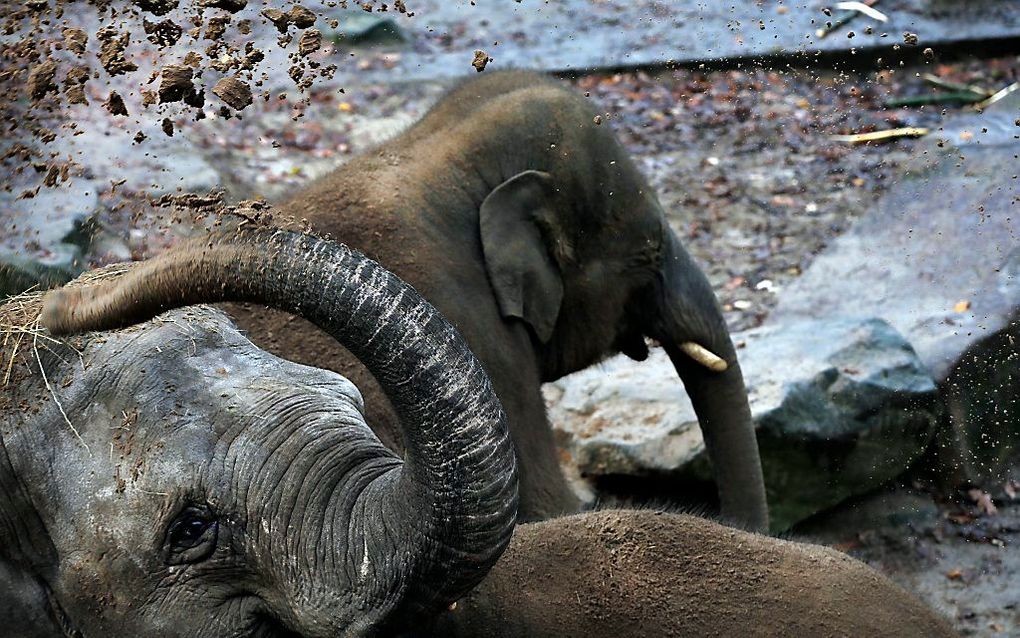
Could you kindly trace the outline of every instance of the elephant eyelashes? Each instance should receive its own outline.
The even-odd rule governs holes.
[[[199,562],[209,557],[216,548],[218,528],[218,524],[209,506],[191,505],[181,511],[170,525],[168,530],[165,544],[167,551],[166,561],[168,565],[186,564]]]

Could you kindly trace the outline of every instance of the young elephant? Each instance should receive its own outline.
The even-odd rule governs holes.
[[[825,547],[779,540],[732,529],[697,517],[651,511],[606,510],[518,526],[510,546],[481,585],[440,616],[427,635],[448,638],[486,636],[505,638],[564,638],[704,636],[820,638],[870,636],[928,638],[956,636],[947,622],[906,592],[859,561]]]
[[[4,384],[0,400],[0,618],[4,636],[280,637],[378,636],[406,630],[459,598],[482,578],[509,542],[517,505],[515,463],[503,413],[482,368],[450,325],[409,287],[363,256],[340,245],[282,231],[246,230],[223,240],[199,241],[91,287],[71,287],[51,293],[41,317],[51,334],[38,328],[39,300],[16,299],[0,309],[3,326],[24,325],[3,338]],[[256,301],[303,314],[358,354],[386,390],[404,428],[405,461],[383,446],[364,422],[358,389],[337,374],[284,361],[255,348],[220,312],[206,307],[174,312],[135,327],[60,341],[50,336],[85,330],[106,330],[145,320],[172,306],[227,299]]]
[[[391,635],[390,631],[441,636],[516,636],[837,635],[948,636],[953,634],[932,612],[868,568],[836,552],[737,531],[694,517],[643,511],[602,511],[520,526],[496,567],[481,580],[505,544],[513,503],[513,467],[501,414],[477,364],[437,314],[379,268],[340,247],[287,236],[247,232],[229,245],[175,250],[107,285],[58,293],[43,316],[53,332],[109,327],[146,319],[166,307],[227,298],[262,299],[304,313],[347,342],[387,387],[407,426],[407,465],[367,443],[353,387],[334,376],[251,353],[252,347],[208,310],[197,311],[209,329],[181,333],[185,317],[173,312],[158,325],[93,337],[107,344],[85,346],[85,362],[106,354],[103,383],[60,392],[68,406],[99,398],[106,412],[121,407],[127,394],[149,409],[123,434],[114,434],[109,459],[127,457],[129,470],[111,475],[103,453],[88,460],[80,448],[61,453],[76,465],[26,473],[25,459],[0,477],[43,478],[20,487],[56,540],[35,564],[41,587],[66,629],[82,621],[126,635],[315,636]],[[39,427],[30,431],[42,459],[52,461],[61,450],[47,441],[51,432]],[[84,477],[84,487],[53,489],[69,471]],[[103,440],[93,413],[82,442]],[[209,629],[203,635],[179,615],[187,611]],[[28,549],[39,535],[5,537]],[[95,490],[114,479],[126,482],[112,490]],[[41,494],[57,498],[41,508]]]
[[[767,528],[767,510],[758,450],[740,368],[722,314],[709,283],[668,226],[654,193],[609,129],[594,120],[599,109],[584,98],[537,74],[509,71],[465,83],[442,99],[423,119],[397,138],[350,162],[292,197],[280,208],[297,218],[306,218],[316,232],[336,237],[360,250],[410,283],[457,327],[487,371],[507,413],[520,464],[521,518],[527,521],[577,511],[580,505],[562,474],[539,386],[621,352],[641,361],[647,355],[646,336],[659,341],[667,350],[695,407],[716,475],[723,517],[753,529]],[[399,426],[381,390],[361,365],[329,338],[287,316],[262,310],[234,308],[230,311],[257,344],[292,360],[338,371],[354,381],[366,398],[366,419],[385,443],[399,447]]]

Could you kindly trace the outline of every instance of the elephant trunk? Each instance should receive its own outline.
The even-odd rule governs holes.
[[[372,578],[358,581],[340,599],[360,601],[353,625],[363,628],[367,617],[377,626],[436,612],[454,601],[480,581],[508,544],[516,518],[517,486],[515,461],[503,410],[482,368],[452,326],[412,288],[368,258],[346,246],[295,233],[257,229],[244,229],[193,242],[140,265],[119,279],[92,287],[65,289],[52,293],[44,309],[43,322],[53,333],[108,329],[144,321],[169,308],[222,301],[251,301],[296,313],[320,326],[356,355],[381,383],[401,419],[405,440],[406,460],[362,491],[349,529],[357,530],[351,541],[364,544],[366,562],[370,545],[381,557],[371,565]],[[315,635],[348,631],[327,604],[318,601],[312,622]]]
[[[690,397],[697,415],[718,487],[722,516],[729,521],[757,531],[767,531],[768,515],[760,457],[743,378],[735,350],[719,306],[708,280],[683,248],[673,232],[664,225],[664,263],[657,317],[651,336],[662,343]]]

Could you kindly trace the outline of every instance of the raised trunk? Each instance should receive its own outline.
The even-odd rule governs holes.
[[[740,366],[722,314],[709,282],[693,262],[672,232],[666,229],[664,233],[665,249],[664,279],[658,304],[659,310],[651,336],[662,343],[682,380],[696,412],[716,479],[723,518],[751,530],[767,531],[768,515],[763,476],[757,442]],[[690,358],[680,347],[685,342],[697,343],[723,359],[728,366],[723,372],[711,370]]]
[[[364,363],[386,391],[403,425],[406,462],[364,489],[354,512],[390,517],[385,521],[358,520],[364,537],[353,540],[375,545],[380,536],[394,533],[407,541],[395,555],[373,566],[373,582],[357,583],[364,591],[345,592],[350,599],[381,602],[378,596],[389,597],[381,624],[431,613],[451,603],[480,581],[508,544],[516,516],[517,490],[515,461],[503,411],[482,368],[452,326],[414,290],[374,262],[343,245],[284,231],[249,229],[194,241],[137,267],[118,280],[92,287],[60,290],[48,299],[42,320],[53,333],[114,328],[146,320],[167,309],[198,303],[248,301],[267,304],[305,317],[331,334]],[[329,618],[316,618],[311,622],[320,629],[331,625]],[[378,617],[377,610],[365,609],[364,617]],[[329,614],[329,604],[318,611]],[[348,629],[334,624],[333,631]]]

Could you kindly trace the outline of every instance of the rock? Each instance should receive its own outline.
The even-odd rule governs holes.
[[[800,278],[787,287],[769,321],[780,322],[835,315],[878,314],[907,336],[938,385],[948,408],[942,446],[945,467],[956,481],[1001,482],[1011,462],[1020,455],[1020,290],[1020,183],[1017,179],[1017,153],[1020,148],[1015,120],[1020,112],[1020,92],[1016,92],[981,113],[950,119],[924,150],[928,159],[889,190],[873,211],[822,252]]]
[[[330,37],[333,41],[342,46],[349,45],[367,47],[375,46],[398,45],[407,42],[407,37],[393,19],[379,13],[369,13],[359,10],[347,10],[337,13],[339,23],[338,27],[331,32]]]
[[[36,283],[63,283],[83,271],[82,252],[88,240],[80,231],[82,225],[98,206],[97,188],[94,182],[79,178],[72,178],[53,187],[42,187],[33,198],[19,199],[12,193],[0,192],[0,209],[4,210],[5,229],[0,244],[0,263],[4,271],[0,276],[0,294],[15,294]]]
[[[853,495],[865,493],[902,472],[926,450],[934,430],[938,412],[935,385],[911,347],[890,325],[878,319],[834,319],[765,327],[733,335],[736,343],[746,343],[739,353],[749,391],[751,408],[758,434],[774,531],[780,531]],[[585,370],[545,386],[550,419],[582,473],[589,476],[628,475],[708,480],[711,472],[696,416],[665,353],[658,349],[642,364],[619,356],[596,368]]]

